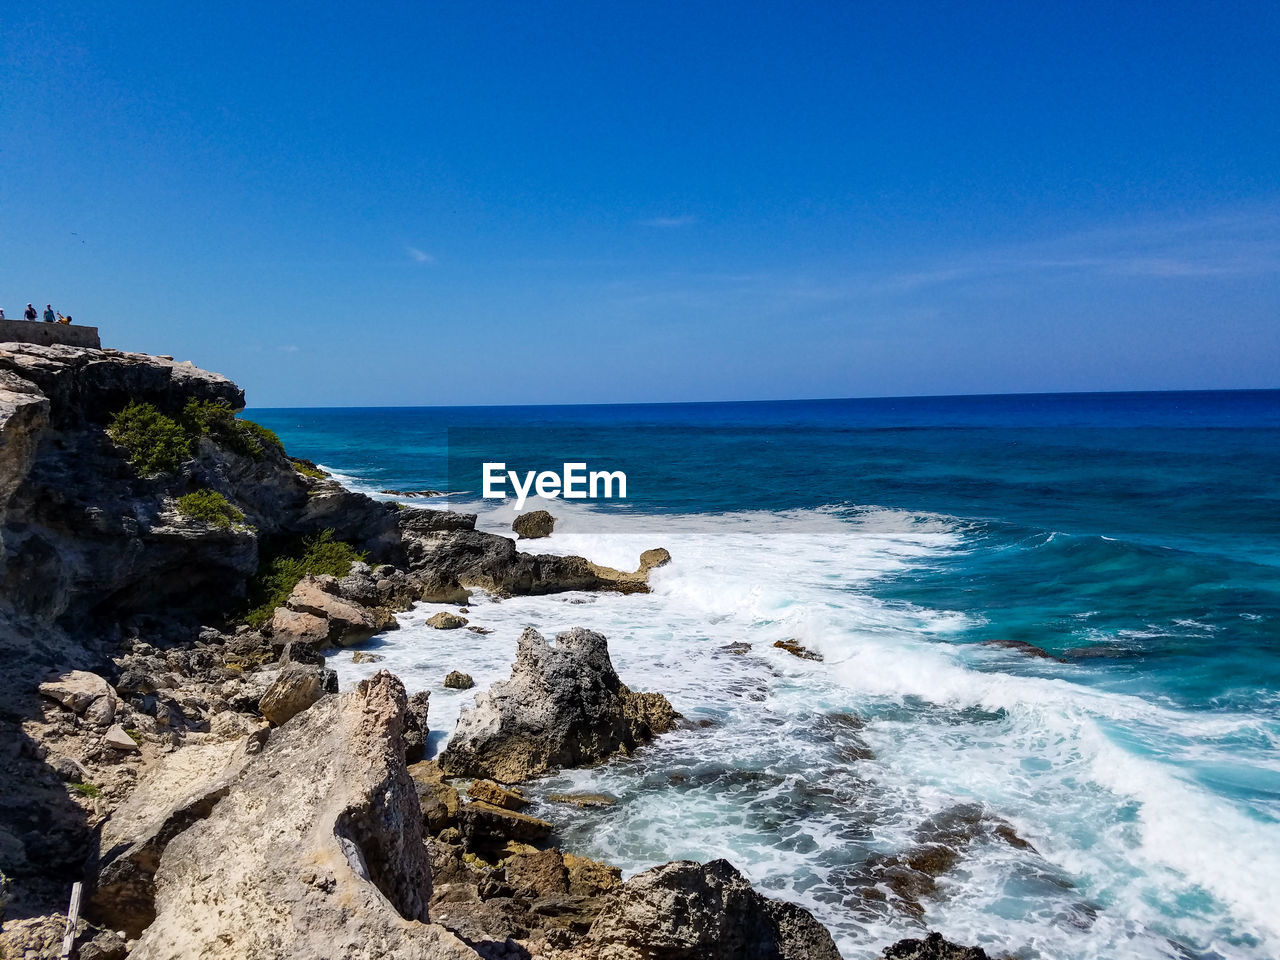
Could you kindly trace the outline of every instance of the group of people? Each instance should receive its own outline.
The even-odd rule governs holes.
[[[43,314],[43,322],[66,324],[72,323],[72,316],[54,312],[51,304],[47,304]],[[24,312],[24,319],[28,321],[36,321],[40,318],[37,309],[29,301]],[[6,319],[3,308],[0,308],[0,320]]]

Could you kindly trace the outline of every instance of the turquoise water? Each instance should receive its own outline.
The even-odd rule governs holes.
[[[438,691],[440,668],[469,662],[479,679],[500,679],[525,622],[548,631],[579,623],[605,631],[626,679],[668,693],[685,715],[708,721],[705,732],[685,731],[631,762],[567,776],[566,783],[612,791],[621,801],[604,813],[570,816],[565,839],[635,870],[675,855],[729,855],[762,887],[804,902],[835,931],[846,956],[873,956],[885,938],[915,924],[1028,957],[1272,957],[1280,947],[1280,569],[1280,391],[537,408],[252,410],[249,415],[279,432],[292,453],[319,461],[359,490],[446,488],[490,530],[510,524],[511,507],[477,500],[480,459],[525,469],[550,469],[569,459],[628,473],[627,501],[548,505],[562,523],[538,551],[576,553],[628,567],[642,548],[664,544],[674,555],[647,598],[525,599],[472,607],[495,632],[441,643],[414,618],[378,643],[409,684],[430,688],[438,740],[463,700]],[[873,854],[901,852],[926,817],[967,800],[1009,820],[1034,850],[978,842],[920,907],[869,907],[853,894]],[[871,757],[850,754],[829,717],[857,713]],[[792,636],[825,655],[822,664],[797,660],[770,646]],[[735,658],[719,649],[731,641],[752,642],[752,656]],[[990,641],[1030,643],[1051,656],[1033,657]]]

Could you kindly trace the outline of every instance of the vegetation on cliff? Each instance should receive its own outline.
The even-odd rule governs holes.
[[[148,402],[132,401],[114,416],[107,432],[113,441],[127,451],[131,463],[143,476],[174,472],[190,455],[190,440],[181,425]]]
[[[254,627],[262,626],[271,620],[276,607],[283,606],[299,582],[307,575],[329,575],[344,578],[349,572],[352,564],[366,559],[366,554],[335,538],[333,529],[327,529],[318,534],[287,544],[273,553],[268,560],[264,557],[262,568],[250,585],[251,608],[244,621]]]
[[[191,458],[198,438],[206,436],[227,450],[261,461],[272,448],[283,454],[283,444],[274,432],[251,421],[237,418],[230,405],[223,400],[190,399],[177,419],[168,416],[151,403],[140,401],[131,402],[114,415],[107,431],[111,439],[127,451],[131,462],[142,476],[176,472],[183,462]]]
[[[213,490],[201,489],[180,497],[177,502],[177,510],[184,516],[207,523],[220,529],[230,529],[233,525],[244,523],[244,514],[219,493]]]

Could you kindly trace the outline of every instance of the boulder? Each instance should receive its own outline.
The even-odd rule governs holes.
[[[132,960],[198,956],[206,960],[360,957],[372,960],[475,960],[477,953],[446,930],[427,921],[431,887],[430,864],[416,792],[404,763],[401,745],[407,698],[399,680],[384,671],[359,684],[354,692],[322,699],[283,731],[274,733],[228,794],[204,818],[168,843],[155,876],[156,918],[129,953]]]
[[[536,539],[548,537],[553,533],[556,520],[547,510],[536,510],[518,516],[512,523],[512,529],[519,539]]]
[[[113,695],[103,695],[94,700],[83,712],[82,717],[88,725],[99,728],[109,727],[113,722],[116,714],[117,700]]]
[[[550,822],[518,812],[504,809],[482,801],[471,801],[461,808],[459,817],[464,833],[476,841],[496,841],[511,840],[530,842],[545,840],[552,832],[553,826]]]
[[[300,664],[289,664],[282,668],[275,681],[259,701],[259,710],[264,718],[274,726],[282,725],[320,700],[325,694],[329,671],[312,665]]]
[[[321,667],[325,666],[325,658],[318,650],[314,642],[303,640],[293,640],[285,645],[279,659],[281,666],[288,664],[310,665]]]
[[[337,588],[337,579],[329,578],[332,582],[309,576],[302,579],[293,590],[286,604],[289,609],[300,613],[309,614],[325,621],[328,626],[324,642],[346,646],[350,646],[363,642],[378,632],[378,622],[374,615],[361,605],[344,600],[330,592],[325,588]]]
[[[92,900],[95,916],[134,938],[155,919],[154,875],[167,843],[196,821],[207,816],[230,788],[248,760],[242,741],[192,745],[164,756],[141,777],[135,789],[102,826],[98,875]]]
[[[438,764],[434,762],[418,762],[411,765],[408,769],[413,781],[426,831],[434,835],[456,823],[461,803],[457,790],[445,782]]]
[[[352,663],[367,664],[382,662],[385,658],[383,655],[367,651],[355,651],[352,656]]]
[[[96,674],[79,670],[73,670],[39,685],[40,694],[56,701],[64,707],[78,714],[84,713],[93,703],[103,697],[114,698],[115,692],[104,678]]]
[[[604,635],[580,628],[559,634],[553,645],[530,627],[520,637],[511,677],[476,697],[475,705],[463,711],[448,746],[441,757],[441,766],[448,775],[486,777],[505,783],[518,783],[560,768],[595,764],[617,754],[627,754],[670,726],[677,714],[661,695],[632,694],[613,669]]]
[[[287,646],[295,642],[302,642],[315,646],[325,646],[330,631],[327,620],[312,613],[298,611],[283,607],[277,607],[272,618],[273,645],[278,647]]]
[[[520,791],[504,788],[490,780],[475,780],[468,786],[467,793],[469,798],[489,803],[506,810],[520,810],[527,806],[529,802]]]
[[[775,960],[841,960],[831,935],[809,912],[796,905],[764,897],[727,861],[717,860],[704,865],[689,861],[676,861],[644,871],[613,890],[583,943],[571,954],[575,958],[606,958],[610,960]]]
[[[468,622],[466,618],[446,611],[441,611],[427,619],[426,624],[435,629],[444,630],[457,629],[466,626]]]
[[[471,675],[456,670],[450,672],[443,681],[443,687],[451,689],[465,690],[473,688],[475,684]]]
[[[667,549],[659,547],[646,550],[641,553],[639,567],[640,572],[646,573],[650,570],[664,566],[671,562],[671,555]]]

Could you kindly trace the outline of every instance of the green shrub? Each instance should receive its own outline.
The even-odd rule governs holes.
[[[82,795],[91,798],[102,797],[102,790],[97,786],[88,782],[71,783],[69,788]]]
[[[278,436],[272,431],[252,421],[237,418],[229,404],[224,401],[188,400],[182,412],[181,423],[191,437],[207,436],[233,452],[259,460],[263,459],[268,449],[274,448],[283,454],[284,448]]]
[[[238,524],[244,522],[244,514],[219,493],[213,490],[201,489],[180,497],[177,502],[177,510],[184,516],[204,522],[221,529],[228,529],[234,524]]]
[[[290,461],[297,472],[314,479],[322,480],[327,478],[328,474],[317,466],[314,462],[301,458],[289,457]]]
[[[363,561],[367,555],[342,541],[334,540],[334,530],[327,530],[295,542],[266,561],[250,586],[251,608],[245,619],[250,626],[259,627],[270,620],[276,608],[283,605],[300,580],[307,575],[331,575],[337,577],[345,576],[354,562]]]
[[[135,401],[130,403],[114,416],[107,430],[111,439],[127,451],[130,461],[142,475],[175,472],[181,464],[191,457],[191,445],[187,434],[178,422],[160,412],[153,404]]]

